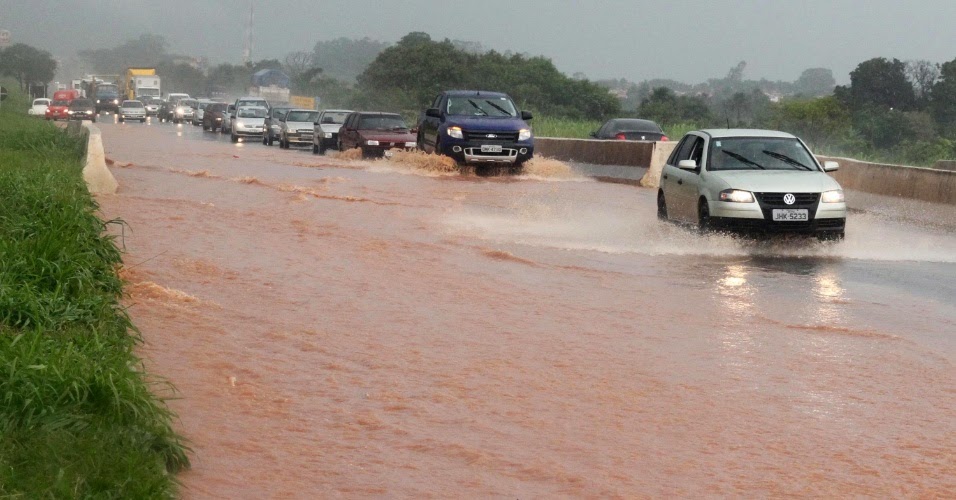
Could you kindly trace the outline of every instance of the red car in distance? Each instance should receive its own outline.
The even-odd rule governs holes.
[[[44,115],[47,120],[68,120],[70,116],[68,112],[69,107],[73,100],[80,97],[80,91],[73,89],[63,90],[54,92],[51,104],[48,107]]]
[[[417,147],[416,136],[411,131],[404,119],[400,115],[393,113],[371,112],[353,112],[347,117],[338,134],[338,150],[343,151],[354,148],[361,148],[364,158],[385,156],[386,151],[396,148],[403,149],[413,149]]]

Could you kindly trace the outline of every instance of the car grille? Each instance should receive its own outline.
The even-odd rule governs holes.
[[[518,133],[513,131],[467,131],[463,131],[463,138],[468,141],[495,142],[517,142]],[[490,134],[496,137],[489,137]]]
[[[313,129],[299,129],[297,132],[300,134],[311,134],[313,133]]]
[[[816,208],[820,195],[819,193],[792,193],[796,199],[795,203],[791,205],[787,205],[783,200],[784,196],[789,193],[754,193],[761,205],[771,208]]]

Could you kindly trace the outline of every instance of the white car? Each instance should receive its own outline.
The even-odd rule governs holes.
[[[253,136],[261,139],[265,129],[264,122],[268,109],[262,106],[244,106],[239,108],[235,111],[235,115],[231,120],[231,138],[233,143],[238,142],[240,137],[248,137]]]
[[[205,109],[208,105],[213,103],[213,101],[206,99],[198,99],[196,108],[194,110],[194,114],[192,120],[192,125],[198,126],[202,124]]]
[[[198,101],[191,98],[185,98],[178,101],[174,110],[173,122],[176,123],[191,122],[193,119],[195,114],[195,110],[198,106]]]
[[[844,238],[847,211],[843,191],[838,182],[826,173],[839,169],[837,163],[828,161],[821,165],[801,140],[790,134],[774,131],[738,129],[719,129],[688,132],[677,146],[663,168],[657,198],[658,218],[697,225],[701,230],[723,230],[748,233],[801,233],[816,234],[821,240]]]
[[[227,107],[226,111],[222,113],[222,121],[219,130],[221,134],[223,134],[231,132],[232,116],[235,112],[234,105],[230,104]]]
[[[28,115],[43,116],[45,115],[46,111],[50,104],[52,100],[45,98],[38,98],[33,100],[32,105],[28,111]]]
[[[319,116],[319,112],[315,110],[303,109],[290,109],[280,120],[280,131],[279,138],[280,148],[288,149],[291,144],[302,145],[312,144],[313,140],[313,128]]]
[[[120,122],[124,122],[128,120],[137,120],[141,122],[146,122],[146,109],[143,103],[138,100],[124,100],[118,110],[118,119]]]
[[[322,111],[316,124],[314,124],[313,137],[313,154],[324,154],[327,149],[337,147],[338,133],[345,120],[352,111],[350,110],[338,110],[332,109]]]

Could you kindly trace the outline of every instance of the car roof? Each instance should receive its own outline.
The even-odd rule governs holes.
[[[268,111],[268,108],[264,107],[265,106],[251,105],[243,105],[238,107],[238,109],[262,109]]]
[[[354,112],[353,110],[339,109],[326,109],[321,111],[324,113],[326,112],[345,113],[350,113]]]
[[[361,111],[363,112],[358,112],[359,115],[364,116],[402,116],[397,113],[385,112],[369,112]]]
[[[452,96],[476,96],[478,95],[492,97],[507,97],[507,94],[499,92],[486,91],[478,90],[450,90],[443,92],[447,95]]]
[[[697,131],[708,135],[713,138],[751,137],[784,138],[795,138],[795,136],[786,132],[758,129],[705,129]]]

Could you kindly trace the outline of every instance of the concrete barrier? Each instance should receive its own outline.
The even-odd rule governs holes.
[[[652,188],[658,188],[663,167],[673,151],[679,143],[679,141],[668,141],[666,142],[656,142],[648,170],[642,178],[639,184],[643,187]]]
[[[956,160],[939,160],[934,163],[932,168],[939,170],[945,170],[956,171]]]
[[[818,156],[819,161],[837,161],[840,165],[839,170],[830,174],[846,189],[856,190],[875,194],[904,197],[939,203],[956,204],[956,171],[865,162],[846,158]]]
[[[655,143],[638,141],[572,139],[540,137],[535,139],[535,154],[564,161],[571,161],[594,164],[646,167],[650,165]]]
[[[100,130],[93,123],[81,122],[87,134],[86,163],[82,172],[89,191],[93,194],[115,194],[118,188],[118,183],[107,167],[105,161],[105,153],[102,142],[102,138]]]

